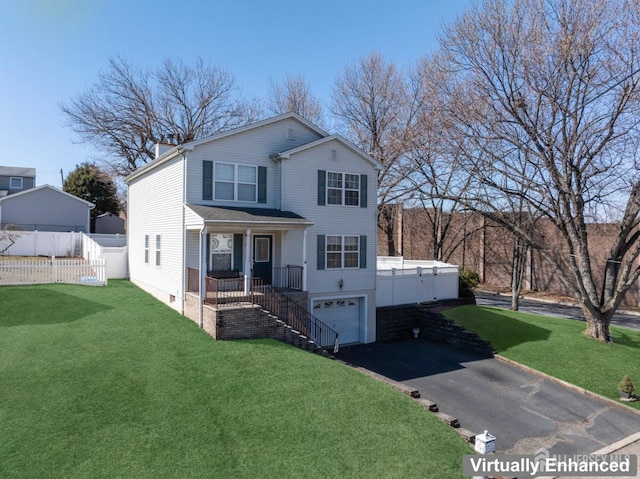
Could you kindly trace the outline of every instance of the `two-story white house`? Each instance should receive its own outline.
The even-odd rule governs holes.
[[[377,177],[382,165],[339,135],[331,135],[292,112],[177,146],[157,146],[157,158],[128,176],[128,235],[130,280],[140,287],[202,325],[203,306],[210,292],[206,277],[222,278],[238,275],[248,293],[252,278],[260,278],[260,282],[303,290],[306,310],[340,333],[340,344],[375,341],[376,234],[377,230],[376,197]]]

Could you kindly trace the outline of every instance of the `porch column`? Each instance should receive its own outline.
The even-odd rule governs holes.
[[[302,261],[303,259],[303,265],[302,286],[302,290],[307,292],[307,232],[306,228],[303,232],[303,250],[302,252],[303,256]]]
[[[246,239],[245,243],[244,266],[244,294],[249,296],[251,289],[251,233],[251,229],[247,229],[245,233],[245,237]]]
[[[204,227],[200,230],[199,247],[199,258],[200,262],[199,273],[199,324],[200,328],[203,328],[203,304],[206,297],[206,272],[207,268],[206,233],[206,227]]]

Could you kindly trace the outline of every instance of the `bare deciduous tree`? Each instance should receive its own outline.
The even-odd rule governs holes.
[[[319,99],[312,94],[309,84],[303,76],[295,76],[287,74],[282,81],[271,79],[269,81],[267,108],[269,112],[276,115],[291,112],[295,112],[318,126],[323,126],[325,123],[323,107]]]
[[[378,54],[373,53],[360,59],[357,63],[346,66],[341,74],[336,77],[332,96],[333,100],[332,111],[344,135],[364,151],[384,165],[385,169],[379,174],[378,199],[379,212],[384,215],[388,210],[386,206],[400,201],[410,195],[409,186],[406,181],[409,164],[406,158],[408,139],[411,134],[410,124],[416,109],[405,80],[392,61],[388,63]],[[398,247],[394,242],[393,225],[389,222],[379,221],[379,226],[385,230],[388,244],[388,255],[395,255]]]
[[[637,154],[640,137],[640,90],[639,7],[637,1],[580,0],[488,0],[473,7],[445,31],[435,62],[449,80],[440,84],[441,93],[449,97],[445,112],[451,116],[460,153],[458,167],[472,179],[473,194],[465,204],[506,228],[546,259],[566,286],[572,290],[583,309],[587,324],[586,334],[601,341],[610,341],[609,324],[624,295],[640,277],[637,259],[640,254],[640,178]],[[564,240],[564,251],[550,251],[546,244],[504,212],[515,204],[554,225]],[[591,257],[587,224],[598,219],[592,213],[604,213],[617,218],[618,236],[609,244],[607,261],[598,265]]]
[[[411,134],[407,137],[408,145],[407,156],[410,160],[411,168],[407,173],[407,181],[412,185],[413,203],[420,205],[428,220],[429,229],[423,233],[431,235],[432,257],[426,258],[442,261],[448,261],[456,250],[463,245],[466,236],[475,233],[471,230],[467,231],[464,221],[459,221],[458,213],[462,210],[461,203],[470,181],[467,176],[460,174],[456,165],[457,149],[455,142],[442,140],[454,132],[448,125],[448,117],[441,114],[448,99],[439,96],[438,85],[441,80],[431,66],[428,57],[420,60],[410,76],[411,96],[414,100],[416,113],[410,126]]]
[[[60,107],[68,125],[78,136],[81,141],[92,145],[102,152],[100,159],[118,175],[126,175],[154,158],[154,143],[165,140],[169,134],[178,137],[180,142],[186,142],[253,121],[259,116],[259,111],[254,102],[247,102],[239,96],[234,77],[228,72],[199,60],[192,66],[167,58],[158,69],[151,71],[134,67],[121,57],[110,58],[108,69],[100,74],[97,82],[91,87]]]
[[[0,232],[0,255],[6,253],[16,242],[20,236],[20,232],[15,226],[11,225],[6,225]]]

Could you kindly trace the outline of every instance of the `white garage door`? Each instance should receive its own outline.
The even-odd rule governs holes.
[[[313,306],[313,315],[338,332],[340,344],[346,344],[360,341],[360,298],[341,298],[337,299],[329,299],[314,301]]]

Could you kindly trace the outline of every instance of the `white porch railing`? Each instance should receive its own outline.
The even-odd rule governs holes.
[[[0,259],[0,285],[13,285],[59,283],[81,284],[102,286],[107,284],[106,265],[104,260],[96,260],[86,261],[81,258],[36,258],[14,259],[10,257]]]

